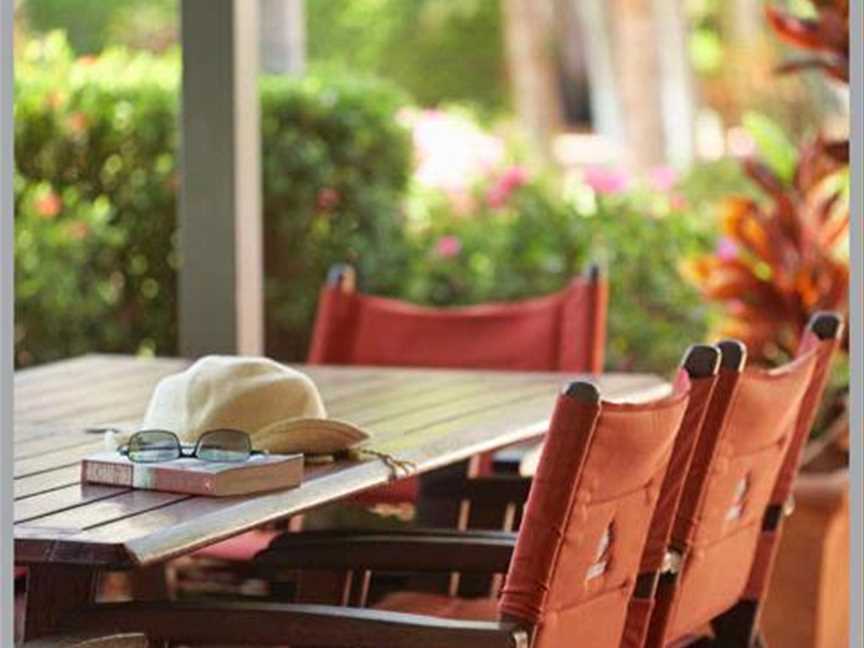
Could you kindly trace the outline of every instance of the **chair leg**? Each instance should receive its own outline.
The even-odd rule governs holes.
[[[714,645],[718,648],[754,648],[765,645],[764,641],[757,631],[757,622],[759,610],[759,602],[752,600],[741,600],[734,606],[714,619],[711,624],[715,634]]]

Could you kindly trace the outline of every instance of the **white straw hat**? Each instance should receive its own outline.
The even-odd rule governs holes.
[[[355,448],[370,437],[356,426],[328,418],[320,395],[313,381],[306,375],[267,358],[213,355],[201,358],[184,371],[162,379],[155,389],[140,429],[160,429],[174,432],[184,442],[193,443],[206,431],[221,428],[232,428],[249,433],[254,448],[275,453],[329,454]]]

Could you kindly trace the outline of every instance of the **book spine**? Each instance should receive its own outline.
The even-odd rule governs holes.
[[[133,473],[132,486],[137,488],[208,496],[215,494],[215,480],[212,475],[155,466],[148,466],[144,464],[137,464]]]
[[[118,486],[129,487],[133,487],[133,467],[128,465],[90,460],[85,459],[82,463],[82,482],[91,482]]]

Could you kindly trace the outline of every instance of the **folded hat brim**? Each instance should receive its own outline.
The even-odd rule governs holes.
[[[310,418],[293,418],[271,424],[252,435],[253,446],[257,449],[280,454],[300,453],[305,454],[332,454],[352,449],[357,447],[370,439],[369,435],[359,428],[349,423],[334,419]]]

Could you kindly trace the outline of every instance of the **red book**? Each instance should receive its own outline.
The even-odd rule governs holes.
[[[82,462],[82,481],[126,487],[208,496],[226,496],[241,495],[296,487],[302,483],[303,473],[303,458],[302,454],[282,455],[254,455],[244,463],[208,462],[193,458],[185,458],[163,463],[135,463],[116,452],[103,452],[86,457]]]

